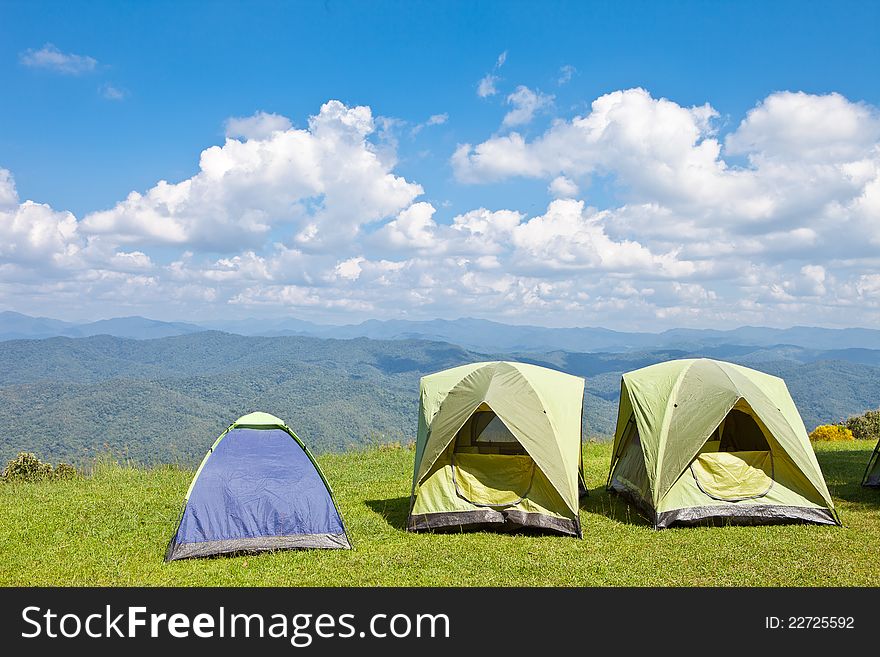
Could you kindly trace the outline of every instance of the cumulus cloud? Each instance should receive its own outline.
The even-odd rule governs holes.
[[[575,182],[565,176],[557,176],[552,180],[548,186],[548,191],[554,196],[558,198],[567,198],[577,196],[579,189]]]
[[[473,315],[540,323],[603,325],[643,329],[684,324],[877,324],[880,314],[880,138],[876,108],[834,94],[772,93],[722,133],[712,105],[683,106],[637,88],[597,97],[583,116],[557,120],[533,139],[512,131],[458,147],[451,162],[458,180],[475,186],[524,178],[543,182],[552,199],[545,208],[524,212],[504,202],[453,213],[447,205],[422,199],[422,187],[398,173],[393,139],[378,134],[402,124],[375,118],[370,109],[329,101],[299,129],[283,116],[261,113],[227,122],[227,141],[202,151],[198,170],[191,178],[133,193],[111,208],[81,217],[18,197],[11,174],[0,168],[0,298],[5,306],[51,314],[88,303],[114,312],[219,315],[231,306],[258,313],[281,311],[323,321],[352,321],[369,317],[443,317]],[[423,123],[440,125],[440,114]]]
[[[553,270],[583,270],[624,272],[628,273],[647,272],[654,276],[668,277],[677,276],[687,277],[696,271],[695,263],[679,261],[675,253],[655,255],[647,248],[633,240],[616,241],[607,236],[602,223],[605,215],[595,212],[585,212],[584,202],[570,199],[560,199],[552,202],[544,215],[533,218],[514,229],[513,237],[518,265]]]
[[[462,144],[451,159],[459,181],[481,183],[520,177],[553,180],[561,176],[571,179],[603,175],[612,175],[618,194],[626,203],[622,217],[627,229],[649,234],[675,231],[685,243],[705,237],[708,230],[723,239],[729,230],[744,239],[759,233],[795,236],[798,242],[820,243],[822,234],[846,226],[856,238],[845,248],[860,248],[857,243],[874,240],[867,216],[875,213],[878,146],[877,110],[836,96],[774,93],[753,110],[725,140],[727,153],[748,155],[749,167],[728,165],[714,126],[715,110],[710,106],[683,107],[667,99],[656,99],[641,88],[607,94],[594,101],[589,114],[554,123],[546,132],[530,142],[517,132],[494,137],[476,145]],[[631,207],[645,207],[664,221],[637,225],[632,220]],[[839,126],[830,132],[821,130],[823,120]]]
[[[372,114],[368,107],[348,107],[337,101],[329,101],[309,121],[308,129],[293,129],[286,118],[264,113],[227,122],[227,133],[244,139],[228,138],[222,146],[212,146],[201,153],[198,174],[178,183],[161,182],[144,193],[134,192],[111,209],[86,215],[82,230],[123,243],[177,244],[219,251],[264,245],[274,228],[283,227],[301,248],[318,248],[354,237],[362,226],[389,216],[408,206],[423,188],[391,173],[391,163],[383,161],[368,138],[376,129]]]
[[[553,96],[544,94],[539,91],[533,91],[525,86],[521,85],[507,97],[507,104],[512,106],[511,110],[505,115],[502,122],[505,127],[521,126],[530,123],[537,113],[551,107],[553,103]]]
[[[62,52],[54,44],[48,43],[39,49],[29,49],[20,54],[20,60],[23,65],[28,67],[48,70],[67,75],[78,75],[94,71],[98,64],[97,60],[89,56]]]
[[[610,93],[594,101],[591,113],[566,121],[557,121],[541,136],[529,143],[517,132],[491,138],[475,146],[462,144],[453,156],[452,162],[458,179],[468,182],[485,182],[517,176],[543,178],[562,174],[575,177],[606,171],[627,176],[626,182],[640,182],[647,187],[678,187],[677,173],[693,169],[701,174],[714,172],[722,165],[717,161],[721,145],[712,137],[711,120],[718,114],[709,106],[685,108],[665,99],[654,99],[643,88]]]
[[[20,203],[12,175],[8,170],[0,169],[0,260],[8,265],[52,268],[65,265],[76,258],[84,244],[77,230],[77,219],[70,212],[57,212],[47,205],[27,201]]]
[[[396,218],[385,225],[378,233],[378,237],[385,240],[387,245],[395,248],[418,249],[426,249],[434,246],[435,238],[436,224],[433,219],[435,208],[429,203],[421,202],[414,204],[399,214]]]
[[[853,277],[853,269],[878,266],[877,247],[880,243],[880,129],[877,108],[836,95],[777,92],[760,101],[723,139],[718,136],[715,110],[708,104],[688,108],[637,89],[612,92],[593,101],[590,113],[554,123],[546,132],[530,141],[517,132],[493,136],[480,143],[459,145],[450,160],[459,181],[479,185],[517,178],[545,179],[551,194],[563,199],[574,194],[573,181],[601,176],[610,181],[621,204],[605,210],[604,225],[608,235],[620,241],[637,235],[639,243],[657,253],[672,253],[695,266],[695,275],[723,283],[729,296],[739,289],[740,299],[705,296],[705,304],[727,305],[718,317],[739,317],[743,323],[760,316],[772,304],[784,304],[787,311],[803,313],[814,307],[802,301],[824,299],[819,309],[859,302],[874,309]],[[768,263],[756,278],[749,260]],[[666,310],[665,319],[689,318],[688,314]],[[747,165],[729,163],[729,158],[743,155]],[[696,297],[689,295],[680,302],[691,304]],[[834,275],[826,262],[843,271]],[[658,293],[652,301],[661,302],[666,298]]]
[[[35,265],[44,264],[49,267],[63,264],[65,260],[75,258],[82,248],[77,230],[76,218],[70,212],[57,212],[47,205],[26,201],[10,211],[0,212],[0,259],[8,263],[15,263]]]
[[[70,212],[56,210],[48,205],[18,198],[12,177],[8,170],[0,169],[0,305],[25,311],[39,309],[43,314],[56,315],[60,312],[77,310],[89,305],[96,309],[107,303],[116,310],[125,308],[131,299],[138,299],[149,307],[161,303],[161,298],[141,293],[141,288],[157,288],[157,279],[151,275],[155,265],[148,255],[140,251],[124,251],[107,244],[94,243],[82,234],[77,218]]]
[[[288,118],[277,114],[258,111],[254,115],[246,117],[232,117],[226,120],[225,125],[226,138],[264,140],[269,138],[276,132],[284,132],[290,130],[292,125]]]
[[[819,96],[804,93],[780,92],[771,95],[751,110],[736,131],[727,137],[725,145],[729,154],[746,154],[756,165],[768,160],[810,160],[827,164],[835,162],[854,162],[869,155],[880,139],[880,112],[864,103],[853,103],[837,93]]]

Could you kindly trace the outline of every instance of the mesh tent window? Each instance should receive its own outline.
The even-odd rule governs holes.
[[[475,411],[458,431],[453,442],[453,453],[472,453],[506,455],[528,455],[528,453],[519,441],[502,420],[487,404],[483,403]]]

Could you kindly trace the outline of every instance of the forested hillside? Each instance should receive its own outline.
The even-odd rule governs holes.
[[[418,379],[428,373],[476,360],[513,359],[543,365],[587,377],[585,420],[587,435],[602,438],[613,432],[621,372],[664,360],[699,355],[725,358],[785,377],[808,428],[880,405],[880,367],[869,364],[879,362],[872,350],[845,350],[853,360],[821,360],[822,353],[793,347],[759,348],[728,345],[699,352],[672,350],[635,353],[574,353],[482,354],[446,343],[411,340],[340,340],[303,337],[246,337],[213,331],[149,340],[134,340],[105,336],[0,342],[0,461],[13,457],[20,450],[34,451],[46,459],[85,463],[99,453],[108,452],[143,463],[176,462],[194,465],[220,431],[241,414],[262,409],[284,418],[317,452],[341,450],[353,445],[413,440],[416,427]]]

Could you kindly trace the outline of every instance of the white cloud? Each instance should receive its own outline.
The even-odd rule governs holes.
[[[530,123],[536,114],[552,106],[554,96],[546,95],[538,91],[533,91],[525,86],[521,85],[506,98],[507,104],[513,107],[505,116],[503,120],[503,126],[510,127],[524,125]]]
[[[394,132],[404,124],[392,118],[374,118],[370,109],[330,101],[299,130],[284,117],[262,113],[228,123],[229,139],[202,152],[196,175],[176,183],[163,182],[83,219],[18,197],[10,172],[0,169],[0,305],[57,316],[65,309],[101,308],[100,314],[222,315],[230,306],[258,313],[292,309],[311,320],[348,322],[369,317],[427,317],[473,315],[546,324],[591,324],[640,329],[685,324],[877,324],[880,318],[880,142],[876,108],[834,95],[772,94],[720,135],[710,105],[687,107],[636,89],[614,92],[595,100],[585,115],[555,122],[533,140],[513,131],[457,148],[452,164],[459,179],[475,184],[524,178],[543,182],[553,199],[545,208],[524,213],[505,203],[452,213],[447,204],[419,199],[423,189],[397,172]],[[440,114],[423,123],[440,125]]]
[[[435,242],[435,233],[437,225],[432,218],[436,210],[430,203],[419,202],[402,211],[396,218],[384,226],[377,234],[380,239],[385,240],[387,245],[395,248],[418,249],[426,249],[432,247]]]
[[[161,182],[143,194],[134,192],[111,209],[87,215],[82,222],[84,232],[119,242],[188,245],[220,252],[263,245],[274,229],[281,227],[300,248],[322,249],[355,236],[362,226],[397,213],[423,192],[421,187],[391,173],[392,162],[383,162],[368,138],[375,129],[371,111],[366,107],[348,107],[337,101],[329,101],[309,121],[308,130],[292,129],[284,117],[259,113],[248,119],[235,119],[226,124],[229,133],[244,137],[245,141],[228,138],[223,146],[214,146],[202,152],[197,175],[178,183]]]
[[[452,158],[458,179],[470,182],[490,181],[516,176],[547,178],[562,174],[575,177],[606,170],[627,176],[626,182],[637,182],[646,187],[677,189],[680,183],[677,174],[683,170],[706,176],[713,175],[722,165],[716,160],[721,146],[712,138],[711,119],[718,114],[709,106],[685,108],[665,99],[655,100],[642,88],[610,93],[593,102],[591,113],[566,121],[557,121],[541,136],[529,143],[517,132],[489,139],[475,146],[461,145]]]
[[[606,233],[602,224],[605,214],[585,211],[583,201],[561,199],[552,202],[544,214],[514,228],[513,242],[517,250],[517,263],[543,269],[600,270],[630,273],[641,271],[649,272],[655,276],[689,276],[697,270],[695,264],[678,260],[675,253],[656,255],[639,243],[631,240],[614,241]]]
[[[669,233],[673,225],[683,241],[690,242],[720,226],[740,234],[789,234],[815,244],[822,241],[820,236],[847,226],[853,246],[873,240],[866,215],[876,214],[874,183],[877,179],[879,152],[876,110],[835,96],[810,96],[803,94],[773,94],[748,115],[726,139],[727,148],[749,153],[750,167],[728,166],[712,123],[717,112],[708,105],[686,108],[666,99],[655,99],[642,89],[610,93],[594,101],[590,114],[555,123],[542,135],[529,142],[517,133],[493,137],[479,144],[458,146],[451,162],[459,180],[476,183],[522,177],[552,180],[562,175],[570,179],[601,175],[612,175],[618,193],[629,206],[654,206],[665,216],[663,224],[638,225],[629,222],[629,230]],[[795,139],[790,126],[777,137],[769,126],[782,125],[787,111],[796,115],[792,123],[802,126],[799,134],[818,128],[823,110],[848,127],[838,129],[834,136]],[[813,158],[827,147],[829,156],[822,162]],[[801,142],[805,157],[796,157],[796,149]],[[814,103],[809,112],[802,106]]]
[[[127,252],[119,251],[113,254],[110,263],[115,270],[128,272],[147,271],[154,269],[155,265],[148,255],[140,251]]]
[[[50,42],[38,50],[28,49],[20,55],[20,60],[23,65],[32,68],[39,68],[69,75],[78,75],[94,71],[98,62],[93,57],[62,52]]]
[[[19,201],[17,192],[15,186],[14,180],[10,171],[0,168],[0,211],[13,209],[17,206]]]
[[[817,161],[826,164],[843,161],[853,162],[870,155],[872,149],[880,139],[880,112],[864,103],[853,103],[837,93],[819,96],[804,93],[780,92],[769,96],[750,111],[736,131],[727,137],[725,145],[729,154],[747,154],[755,164],[769,159]]]
[[[291,129],[292,125],[289,119],[278,114],[259,111],[253,115],[246,117],[231,117],[225,121],[225,134],[227,138],[249,140],[247,139],[262,140],[268,139],[276,132],[284,132]]]
[[[443,124],[447,123],[449,117],[447,113],[441,113],[432,115],[425,121],[414,126],[411,131],[411,135],[415,135],[422,131],[424,128]]]
[[[499,54],[491,72],[487,73],[478,83],[477,88],[477,95],[481,98],[486,98],[498,94],[497,84],[500,80],[497,71],[505,64],[508,52],[506,50]]]
[[[573,76],[577,71],[575,67],[571,65],[564,65],[560,68],[559,75],[557,82],[558,86],[562,86],[570,82]]]
[[[578,186],[570,179],[562,175],[554,178],[548,186],[548,190],[554,197],[561,198],[570,198],[576,196],[579,191]]]
[[[502,252],[511,241],[514,230],[518,227],[524,217],[523,213],[507,210],[492,211],[485,208],[479,208],[454,217],[451,226],[453,232],[447,235],[448,241],[457,243],[457,252],[464,254],[492,254]]]
[[[57,212],[47,205],[26,201],[20,204],[13,178],[8,170],[0,169],[0,261],[12,265],[51,269],[64,266],[75,260],[85,245],[77,230],[77,219],[70,212]]]
[[[346,280],[353,281],[358,279],[362,271],[361,264],[364,260],[363,257],[357,256],[343,261],[337,264],[334,271],[338,277]]]
[[[80,237],[77,232],[76,218],[69,212],[57,212],[47,205],[27,201],[12,210],[0,213],[0,259],[6,262],[27,263],[35,265],[42,263],[50,267],[63,264],[65,260],[76,257],[82,247]]]
[[[122,101],[128,97],[128,92],[123,89],[114,86],[108,83],[103,85],[99,88],[99,92],[104,99],[114,101]]]
[[[499,79],[499,77],[492,74],[487,74],[478,82],[477,89],[477,95],[481,98],[486,98],[497,94],[498,92],[496,85]]]

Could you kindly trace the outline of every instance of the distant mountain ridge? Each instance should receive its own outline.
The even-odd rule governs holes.
[[[419,340],[330,339],[305,336],[267,337],[238,335],[216,331],[202,331],[183,335],[146,340],[99,335],[81,338],[60,337],[0,342],[0,465],[21,450],[32,451],[47,459],[84,463],[105,451],[142,463],[179,462],[194,466],[213,440],[236,416],[262,409],[284,418],[315,451],[338,450],[384,442],[407,442],[415,437],[420,376],[458,365],[483,360],[520,360],[586,377],[584,415],[587,437],[607,438],[614,432],[621,373],[670,359],[703,356],[728,360],[784,377],[808,429],[880,406],[880,350],[861,349],[813,350],[789,345],[773,346],[718,345],[698,350],[663,349],[623,352],[575,352],[561,349],[528,352],[478,351],[443,342]]]
[[[20,339],[41,339],[53,337],[86,337],[101,335],[137,339],[150,339],[175,336],[204,331],[204,327],[182,322],[166,322],[135,316],[114,318],[79,324],[42,317],[34,317],[10,311],[2,311],[0,315],[0,341]]]
[[[617,331],[595,327],[561,328],[506,324],[483,319],[463,318],[452,320],[438,319],[427,321],[393,320],[370,320],[350,325],[324,325],[294,318],[246,319],[200,322],[166,322],[139,317],[124,317],[77,324],[46,318],[38,318],[7,311],[0,313],[0,340],[58,337],[84,337],[101,334],[139,339],[167,337],[212,329],[240,335],[269,337],[296,336],[343,339],[363,337],[380,340],[423,340],[445,342],[476,350],[514,352],[543,352],[555,350],[578,352],[626,352],[663,349],[696,350],[735,345],[754,347],[773,347],[785,345],[814,350],[880,349],[880,330],[864,328],[835,329],[797,326],[785,329],[746,326],[728,330],[677,328],[658,333]]]

